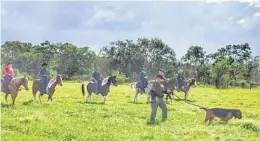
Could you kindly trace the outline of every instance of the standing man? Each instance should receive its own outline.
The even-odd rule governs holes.
[[[182,89],[183,83],[185,79],[183,75],[183,71],[181,69],[180,71],[179,69],[177,78],[178,86],[178,91],[181,91]]]
[[[2,91],[6,91],[6,89],[7,89],[10,82],[13,78],[15,76],[14,71],[12,65],[12,63],[8,62],[10,63],[6,63],[8,64],[4,67],[4,78],[2,86]]]
[[[46,63],[44,63],[41,65],[42,67],[39,73],[40,81],[40,85],[39,90],[41,94],[46,93],[46,88],[50,80],[50,74],[47,68],[48,64]]]
[[[92,78],[94,82],[96,85],[96,93],[99,93],[99,91],[101,84],[101,74],[95,70],[92,75]]]
[[[150,92],[152,101],[151,102],[151,107],[152,109],[150,117],[150,124],[154,124],[158,106],[161,108],[162,112],[162,120],[165,121],[167,120],[167,107],[165,102],[163,98],[163,93],[164,89],[162,83],[165,79],[162,75],[159,74],[155,76],[155,83],[153,84]]]
[[[140,72],[140,87],[142,92],[145,93],[145,88],[146,88],[148,83],[147,80],[146,72],[143,70]]]

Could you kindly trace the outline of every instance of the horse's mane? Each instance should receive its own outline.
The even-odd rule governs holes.
[[[191,86],[192,80],[195,78],[190,78],[192,79],[189,79],[185,82],[189,85],[187,86]]]
[[[105,85],[107,82],[109,78],[110,77],[112,76],[109,76],[105,78],[102,80],[102,85]]]
[[[57,77],[56,75],[55,77],[50,80],[47,86],[48,87],[52,86],[56,81]]]
[[[11,80],[10,84],[12,84],[12,83],[16,85],[18,83],[24,78],[26,78],[26,76],[18,76],[20,77],[15,77]]]

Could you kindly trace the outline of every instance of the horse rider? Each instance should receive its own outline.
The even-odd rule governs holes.
[[[178,71],[177,80],[178,86],[177,90],[180,91],[182,90],[182,87],[185,79],[183,75],[183,71],[181,70]]]
[[[48,68],[47,70],[48,64],[46,63],[44,63],[41,65],[42,67],[38,75],[39,75],[40,79],[40,84],[39,91],[42,93],[46,93],[46,89],[48,84],[50,80],[50,74]]]
[[[101,74],[97,71],[95,70],[92,75],[92,79],[96,85],[96,92],[98,93],[101,86],[102,81],[101,78]]]
[[[148,83],[146,73],[143,69],[140,73],[140,79],[139,77],[140,81],[139,79],[140,83],[140,88],[142,92],[145,92],[145,88],[147,87]]]
[[[155,83],[153,83],[150,93],[151,95],[151,107],[152,109],[150,117],[150,124],[154,124],[157,111],[158,105],[161,108],[162,112],[162,119],[163,121],[167,120],[167,107],[165,102],[163,98],[163,94],[164,88],[162,82],[166,79],[161,75],[159,74],[155,76]]]
[[[12,63],[8,62],[6,66],[4,68],[4,78],[2,86],[2,91],[6,91],[5,90],[8,86],[10,82],[13,78],[15,75],[12,65]]]

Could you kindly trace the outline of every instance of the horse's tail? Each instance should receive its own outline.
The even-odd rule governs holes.
[[[82,95],[85,96],[85,87],[84,82],[81,86],[82,91]]]
[[[132,89],[134,84],[135,83],[131,83],[130,87],[131,86]]]

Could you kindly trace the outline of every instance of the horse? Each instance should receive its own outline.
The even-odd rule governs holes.
[[[85,94],[85,90],[86,92],[85,88],[87,88],[88,94],[87,99],[86,97],[86,102],[88,102],[88,100],[92,101],[91,94],[93,93],[97,94],[101,94],[103,97],[103,104],[105,104],[106,98],[108,94],[110,85],[111,85],[111,83],[115,86],[117,86],[117,83],[116,76],[110,76],[108,77],[103,80],[103,84],[101,86],[98,93],[97,91],[96,93],[96,86],[97,84],[92,81],[87,84],[83,82],[81,86],[82,94],[84,98]]]
[[[145,90],[144,93],[143,92],[141,89],[140,87],[139,89],[139,83],[141,82],[135,82],[131,83],[131,88],[132,88],[134,92],[133,96],[134,94],[134,101],[132,102],[137,103],[137,98],[138,94],[145,94],[146,96],[147,94],[147,102],[145,103],[150,103],[151,99],[150,92],[152,85],[155,81],[154,80],[150,80],[149,82],[148,80],[148,84],[146,88],[143,89]]]
[[[196,81],[196,80],[197,79],[193,78],[186,81],[184,81],[184,83],[180,91],[184,92],[185,94],[185,99],[186,101],[188,97],[188,93],[189,91],[191,86],[197,86]],[[171,99],[175,98],[174,97],[174,89],[175,90],[177,90],[177,80],[175,79],[173,79],[169,81],[173,81],[170,83],[174,85],[170,85],[169,87],[172,91],[171,95],[173,96],[173,98],[171,98],[171,96],[169,95],[167,95],[166,99],[170,98]]]
[[[48,98],[47,103],[50,99],[52,102],[52,97],[55,91],[55,89],[58,83],[61,86],[63,86],[63,81],[61,75],[57,75],[57,76],[50,80],[47,86],[46,91],[42,93],[41,91],[39,95],[39,100],[41,104],[41,96],[44,96],[42,95],[47,94],[48,96]],[[40,79],[36,79],[33,81],[32,92],[33,95],[35,101],[36,99],[36,95],[39,90],[40,84]]]
[[[0,90],[6,94],[5,97],[6,102],[8,103],[7,98],[9,94],[11,94],[12,100],[12,104],[14,105],[16,98],[18,94],[19,90],[21,90],[20,88],[21,84],[26,90],[29,90],[28,83],[28,77],[26,76],[19,76],[21,77],[16,77],[12,79],[8,85],[8,88],[5,88],[5,90]],[[3,79],[1,79],[1,84],[3,83]]]
[[[174,91],[176,88],[177,84],[177,80],[174,78],[170,78],[172,79],[167,79],[167,80],[163,82],[164,89],[165,91],[164,92],[166,95],[166,101],[168,101],[169,97],[172,101],[173,98],[172,98],[174,95]]]
[[[196,88],[197,85],[196,80],[197,79],[194,78],[190,79],[184,82],[183,87],[182,85],[181,91],[185,93],[185,99],[186,101],[188,97],[188,93],[189,91],[191,86],[195,86]]]

